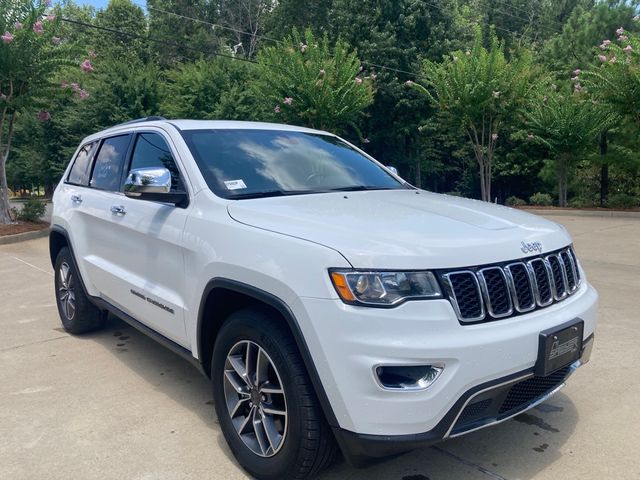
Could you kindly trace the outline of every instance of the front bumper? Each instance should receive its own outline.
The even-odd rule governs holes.
[[[346,458],[352,465],[359,466],[366,465],[373,458],[381,458],[428,446],[447,438],[453,438],[486,427],[498,424],[526,411],[545,401],[564,387],[567,379],[581,366],[589,361],[594,339],[592,334],[584,343],[580,359],[572,364],[547,377],[535,377],[533,370],[512,375],[476,386],[459,398],[454,405],[435,428],[424,433],[405,435],[374,435],[360,434],[334,427],[334,434]]]
[[[361,450],[371,456],[377,451],[383,456],[398,451],[403,451],[463,432],[455,424],[466,402],[480,390],[531,375],[538,356],[539,333],[577,318],[584,320],[584,346],[591,345],[586,340],[593,335],[596,326],[597,292],[585,281],[577,292],[563,302],[520,316],[474,325],[460,325],[448,301],[442,300],[408,302],[394,309],[378,309],[345,305],[338,300],[303,298],[296,314],[337,422],[334,426],[344,450],[352,450],[357,454],[358,448],[349,445],[364,445]],[[446,366],[437,381],[423,391],[391,391],[381,388],[375,378],[374,367],[381,364],[394,365],[440,364]],[[502,420],[496,416],[490,423]],[[376,447],[389,442],[396,444]]]

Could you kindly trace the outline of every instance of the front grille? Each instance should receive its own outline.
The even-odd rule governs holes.
[[[518,382],[505,385],[500,385],[492,389],[478,394],[460,413],[450,433],[454,436],[469,430],[516,415],[561,385],[570,374],[571,366],[567,366],[546,377],[539,377],[535,376]]]
[[[520,409],[549,392],[561,384],[569,372],[571,367],[567,366],[546,377],[534,377],[515,384],[509,391],[499,410],[499,415],[509,414],[509,412]]]
[[[462,270],[439,272],[448,297],[460,321],[466,323],[503,318],[545,307],[563,299],[577,291],[580,283],[580,276],[576,256],[571,246],[559,251],[525,260],[502,264],[477,267],[472,267]]]

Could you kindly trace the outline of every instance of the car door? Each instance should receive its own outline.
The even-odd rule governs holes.
[[[126,197],[122,192],[123,180],[130,169],[160,165],[172,171],[172,189],[184,190],[185,181],[176,161],[176,156],[167,139],[158,130],[132,133],[123,155],[123,140],[116,146],[118,161],[113,159],[114,142],[106,138],[97,154],[90,183],[91,196],[86,207],[91,210],[97,228],[88,230],[91,253],[88,260],[96,286],[105,299],[139,321],[180,345],[187,346],[184,322],[184,259],[181,239],[189,209],[165,203]]]
[[[131,139],[131,134],[119,134],[104,138],[92,145],[93,161],[88,163],[84,161],[86,155],[82,155],[83,146],[78,155],[67,179],[65,198],[69,204],[69,222],[76,258],[85,284],[90,294],[103,297],[108,300],[109,285],[114,277],[114,251],[111,245],[113,238],[111,230],[111,214],[109,209],[120,188],[124,163]],[[83,160],[79,165],[76,169],[79,160]]]

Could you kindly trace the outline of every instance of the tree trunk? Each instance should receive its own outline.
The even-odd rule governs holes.
[[[566,207],[567,203],[567,181],[568,169],[567,160],[563,158],[559,158],[558,161],[557,173],[558,177],[558,202],[560,207]]]
[[[481,199],[484,201],[491,202],[491,167],[487,159],[483,157],[479,162],[480,185],[481,187]]]
[[[416,155],[415,164],[416,171],[415,176],[415,186],[421,189],[422,188],[421,171],[421,159],[420,155]]]
[[[10,209],[8,193],[8,188],[6,172],[6,162],[8,157],[9,151],[7,148],[0,152],[0,224],[6,224],[13,223],[10,214]]]
[[[609,187],[609,167],[608,162],[606,158],[608,147],[608,143],[607,139],[606,132],[603,132],[600,137],[600,143],[599,141],[601,161],[600,192],[600,206],[605,207],[608,199]]]

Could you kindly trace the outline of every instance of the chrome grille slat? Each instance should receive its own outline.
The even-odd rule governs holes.
[[[561,250],[532,258],[507,263],[442,272],[440,276],[450,301],[460,322],[470,323],[491,319],[499,319],[533,311],[563,300],[577,291],[581,283],[580,273],[575,253],[571,246]]]
[[[485,310],[481,295],[480,286],[474,271],[469,270],[462,270],[443,274],[442,279],[448,291],[448,295],[454,309],[459,319],[463,319],[468,322],[472,322],[484,320],[485,316]],[[467,282],[471,282],[471,287],[466,287],[463,293],[462,288],[458,283],[465,278]]]
[[[534,288],[535,280],[526,264],[522,262],[509,264],[505,267],[505,271],[508,280],[515,309],[521,313],[527,312],[533,310],[536,306],[536,300]]]
[[[477,274],[479,282],[484,298],[487,311],[493,318],[501,318],[509,316],[513,313],[513,302],[511,293],[508,287],[506,275],[502,268],[498,267],[489,267],[478,271]]]

